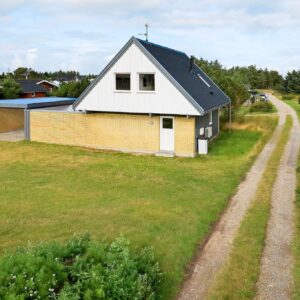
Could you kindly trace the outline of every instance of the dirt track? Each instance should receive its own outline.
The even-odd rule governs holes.
[[[216,226],[195,262],[192,273],[186,280],[178,297],[179,300],[205,299],[208,291],[217,273],[224,263],[230,252],[231,245],[238,230],[241,222],[247,211],[255,195],[259,183],[266,166],[268,160],[277,143],[284,124],[286,115],[290,110],[281,102],[273,98],[272,101],[276,105],[280,119],[277,127],[271,139],[266,145],[258,157],[247,175],[245,180],[239,186],[236,194],[231,200],[227,209]],[[293,185],[289,189],[294,190]]]
[[[294,110],[284,103],[272,97],[272,102],[292,116],[293,120],[293,125],[290,136],[283,155],[280,162],[277,178],[272,191],[272,206],[270,218],[268,223],[267,236],[261,266],[261,272],[257,286],[258,290],[258,295],[257,299],[287,299],[291,298],[291,291],[293,283],[292,266],[293,268],[293,259],[291,246],[294,226],[294,206],[296,183],[296,171],[300,140],[300,131],[298,119]]]

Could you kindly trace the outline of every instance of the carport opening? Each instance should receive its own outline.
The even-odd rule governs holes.
[[[0,100],[0,133],[1,135],[0,140],[5,140],[5,136],[9,136],[8,140],[11,140],[11,136],[19,140],[26,139],[30,139],[30,110],[34,109],[50,107],[59,106],[72,105],[77,98],[46,97],[43,98],[36,98],[30,99],[26,98],[14,99],[10,99]]]
[[[0,133],[3,137],[7,136],[9,140],[11,139],[10,135],[16,135],[18,138],[18,140],[22,140],[25,136],[24,132],[25,122],[24,109],[16,108],[0,108]],[[5,135],[2,134],[5,133]],[[22,135],[23,132],[23,137]]]

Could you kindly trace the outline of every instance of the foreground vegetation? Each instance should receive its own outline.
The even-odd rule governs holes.
[[[122,233],[132,242],[133,249],[139,249],[147,245],[152,245],[165,276],[160,291],[164,299],[169,298],[177,292],[188,264],[191,260],[199,242],[204,239],[226,206],[229,199],[276,125],[277,117],[256,116],[246,117],[245,122],[234,125],[232,134],[225,132],[211,145],[209,155],[193,159],[179,158],[172,159],[149,156],[138,156],[116,153],[108,153],[64,146],[24,142],[18,143],[0,143],[0,206],[0,252],[26,244],[28,240],[35,242],[53,240],[62,241],[68,238],[74,233],[90,232],[94,238],[112,241]]]
[[[87,235],[80,237],[73,237],[64,246],[53,242],[36,246],[19,249],[14,253],[8,254],[0,258],[0,299],[68,299],[77,300],[82,299],[86,300],[109,299],[134,299],[139,300],[160,298],[157,293],[161,275],[159,267],[153,258],[152,250],[148,248],[143,249],[140,253],[131,253],[127,241],[123,238],[119,238],[111,244],[95,242]]]
[[[267,224],[270,212],[272,188],[276,178],[277,171],[281,157],[288,139],[290,130],[292,125],[292,118],[288,117],[278,143],[268,162],[266,169],[263,175],[251,207],[243,220],[237,236],[234,241],[232,250],[229,259],[221,271],[218,275],[210,294],[210,298],[215,299],[251,299],[256,295],[256,290],[255,286],[258,279],[260,268],[260,263],[266,235]]]

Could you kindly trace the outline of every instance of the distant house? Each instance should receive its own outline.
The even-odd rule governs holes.
[[[42,85],[36,84],[41,80],[16,80],[19,84],[21,88],[21,91],[20,98],[35,98],[46,97],[46,96],[49,91],[49,90]]]
[[[51,82],[47,80],[41,80],[39,81],[35,84],[42,86],[48,90],[50,92],[52,92],[54,89],[59,87],[59,85],[53,82]]]
[[[230,99],[195,63],[194,59],[182,52],[132,37],[72,106],[66,108],[33,110],[30,114],[30,139],[36,141],[73,145],[129,152],[150,153],[160,155],[195,156],[197,152],[198,139],[211,139],[219,134],[219,109],[230,104]]]
[[[90,82],[94,80],[94,78],[90,76],[86,75],[79,75],[75,74],[77,75],[66,75],[58,77],[57,79],[52,82],[55,82],[57,84],[66,83],[75,82],[79,82],[85,79],[88,79]]]

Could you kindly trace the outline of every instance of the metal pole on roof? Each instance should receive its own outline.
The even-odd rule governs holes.
[[[138,34],[140,35],[144,35],[146,38],[147,43],[148,41],[149,35],[149,31],[148,30],[149,26],[147,23],[145,24],[146,32],[144,33]]]
[[[148,31],[148,27],[149,27],[147,23],[145,24],[146,30],[146,35],[145,33],[146,39],[147,43],[148,41],[149,34]]]

